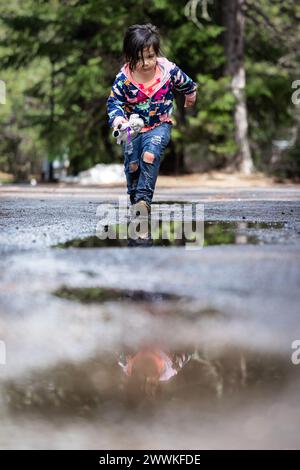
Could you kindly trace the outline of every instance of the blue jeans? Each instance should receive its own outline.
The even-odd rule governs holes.
[[[144,199],[150,207],[152,200],[155,186],[163,153],[170,139],[172,124],[167,123],[163,123],[151,130],[137,135],[131,142],[122,143],[124,159],[124,167],[127,183],[127,193],[129,194],[132,205]]]

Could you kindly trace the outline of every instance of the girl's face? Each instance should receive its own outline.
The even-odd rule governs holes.
[[[139,61],[136,65],[136,69],[135,70],[139,72],[148,72],[154,69],[156,65],[157,59],[156,53],[155,52],[152,45],[148,48],[143,49],[143,59],[141,56]],[[144,63],[143,61],[144,58]]]

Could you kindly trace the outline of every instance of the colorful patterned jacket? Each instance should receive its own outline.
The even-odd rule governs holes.
[[[108,122],[111,127],[117,126],[120,117],[129,119],[130,114],[136,113],[144,120],[145,126],[142,131],[148,130],[164,122],[168,122],[173,123],[171,117],[173,110],[174,89],[186,95],[196,95],[197,84],[189,77],[174,63],[163,57],[157,57],[157,64],[160,68],[161,74],[161,78],[159,82],[151,88],[143,91],[142,88],[135,84],[129,79],[130,75],[128,64],[125,64],[117,75],[113,84],[110,95],[107,101]]]

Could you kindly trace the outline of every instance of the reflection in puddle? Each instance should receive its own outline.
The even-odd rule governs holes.
[[[130,223],[122,224],[103,225],[102,240],[97,236],[92,236],[82,239],[74,239],[54,246],[58,248],[93,248],[116,247],[141,246],[185,246],[188,242],[192,243],[197,240],[196,225],[195,221],[190,222],[190,229],[186,230],[186,225],[181,221],[172,220],[168,222],[157,220],[155,224],[146,224],[146,236],[141,238],[130,238]],[[268,243],[268,240],[261,240],[260,235],[257,231],[265,231],[269,233],[277,229],[283,229],[284,223],[248,222],[220,222],[204,221],[204,246],[231,244],[249,244]],[[139,225],[136,231],[140,231]],[[272,238],[270,241],[275,242]]]
[[[174,405],[207,409],[216,404],[226,407],[227,400],[246,399],[248,395],[261,397],[272,395],[287,385],[295,369],[284,354],[240,347],[217,346],[208,342],[201,345],[190,339],[187,326],[191,324],[198,329],[203,327],[199,319],[210,323],[213,328],[229,321],[229,315],[212,308],[200,309],[189,300],[170,294],[148,292],[140,290],[131,290],[103,288],[79,288],[63,287],[54,294],[66,299],[86,303],[98,303],[110,301],[129,306],[133,302],[141,318],[148,315],[150,322],[147,327],[147,331],[141,331],[139,325],[132,324],[127,318],[120,325],[120,344],[119,349],[99,353],[85,362],[65,362],[54,367],[27,374],[24,379],[7,381],[4,385],[4,393],[7,405],[11,411],[23,412],[27,411],[55,415],[98,417],[102,412],[113,413],[117,408],[121,414],[129,417],[132,410],[137,407],[143,411],[146,417],[149,410],[155,407]],[[163,323],[155,324],[158,319],[164,319]],[[159,336],[156,326],[163,330]],[[177,323],[183,317],[186,323]],[[177,334],[182,329],[181,340]],[[164,329],[171,329],[171,336]],[[170,336],[178,338],[175,342]]]
[[[2,430],[0,437],[0,447],[27,448],[97,448],[104,445],[108,448],[151,448],[196,448],[204,435],[209,437],[209,445],[224,446],[228,435],[241,446],[249,445],[249,437],[243,433],[244,422],[251,439],[257,435],[256,417],[265,421],[257,427],[268,429],[272,438],[274,412],[280,414],[280,425],[290,430],[285,435],[287,441],[292,442],[294,427],[298,426],[298,414],[291,423],[289,417],[293,412],[293,402],[286,391],[298,372],[288,356],[264,346],[246,346],[244,335],[239,335],[238,342],[228,340],[228,329],[223,331],[222,326],[234,327],[234,312],[227,312],[189,300],[182,301],[166,294],[155,294],[142,291],[126,291],[115,289],[73,289],[65,287],[60,292],[68,299],[95,304],[80,306],[82,313],[77,324],[72,317],[72,308],[61,313],[70,319],[68,334],[75,334],[78,342],[78,355],[68,356],[65,340],[70,341],[68,335],[54,344],[60,355],[38,367],[25,368],[20,375],[0,377],[0,411]],[[48,329],[42,348],[32,349],[39,354],[51,347]],[[83,322],[92,323],[93,333],[82,335]],[[89,343],[93,344],[88,356],[81,353],[82,342]],[[114,319],[104,320],[103,313],[110,313],[118,310]],[[106,300],[113,300],[115,304],[95,305]],[[265,414],[266,404],[273,413]],[[291,409],[286,418],[284,406]],[[100,322],[94,322],[98,311]],[[33,346],[37,338],[32,334]],[[236,438],[236,428],[241,435]],[[260,446],[267,445],[262,439]]]
[[[2,385],[2,395],[7,406],[11,412],[35,412],[48,416],[95,416],[103,411],[113,413],[116,408],[122,412],[130,414],[132,407],[146,405],[143,409],[147,414],[147,404],[168,406],[174,399],[179,406],[199,407],[212,405],[230,399],[245,398],[248,393],[273,394],[286,385],[292,370],[285,358],[277,354],[268,354],[240,349],[229,349],[211,353],[207,350],[195,349],[191,351],[163,351],[157,348],[147,348],[136,351],[115,351],[104,356],[100,355],[81,363],[61,363],[52,368],[36,371],[26,375],[22,380],[9,380]]]

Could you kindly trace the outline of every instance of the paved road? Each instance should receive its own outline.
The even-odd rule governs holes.
[[[300,366],[291,364],[292,342],[300,337],[299,308],[300,288],[300,188],[196,190],[192,189],[159,189],[155,201],[194,201],[204,204],[205,221],[264,222],[281,223],[280,228],[256,228],[257,244],[240,243],[211,246],[191,251],[181,247],[139,249],[123,248],[51,248],[55,244],[94,235],[99,217],[95,211],[104,204],[116,204],[124,189],[9,187],[1,188],[0,217],[1,288],[0,293],[0,338],[6,345],[6,365],[0,365],[0,386],[2,390],[0,405],[1,426],[0,447],[102,448],[167,447],[179,448],[300,447],[298,425],[300,417],[298,403]],[[145,409],[137,416],[122,400],[122,387],[118,373],[117,354],[125,349],[153,343],[164,349],[193,352],[193,360],[167,387],[150,416]],[[115,301],[83,303],[53,295],[62,287],[70,289],[101,288],[145,291],[149,293],[176,294],[180,299],[167,301]],[[287,430],[283,435],[278,430],[283,427]]]

